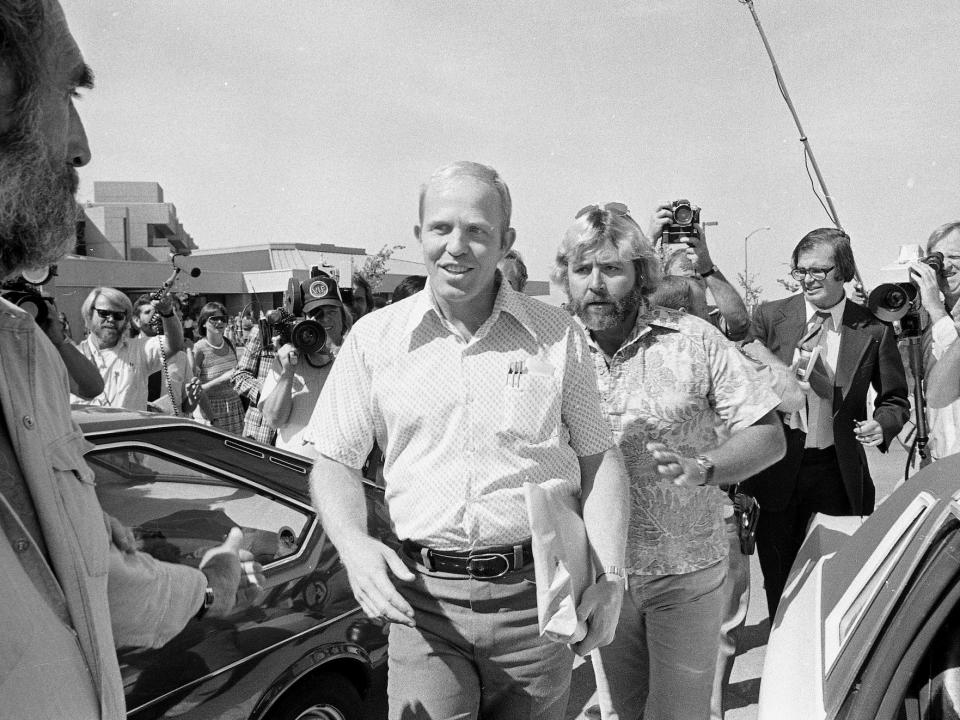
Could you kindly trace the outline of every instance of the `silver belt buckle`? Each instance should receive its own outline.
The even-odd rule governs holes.
[[[470,577],[476,579],[493,579],[501,577],[507,574],[510,570],[510,562],[506,555],[499,553],[488,553],[468,556],[466,566],[467,572]],[[496,560],[502,561],[503,569],[498,572],[493,572],[492,569],[488,570],[483,570],[474,563],[484,563]]]

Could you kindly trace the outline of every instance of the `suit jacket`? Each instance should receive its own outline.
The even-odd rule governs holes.
[[[869,471],[864,448],[854,437],[854,422],[867,419],[866,396],[868,387],[872,384],[877,393],[872,416],[882,427],[884,437],[879,449],[884,452],[909,417],[910,409],[905,373],[892,327],[882,322],[861,305],[848,300],[843,311],[840,346],[837,360],[833,405],[833,423],[835,447],[846,491],[854,514],[869,514],[875,506],[875,489]],[[751,327],[751,335],[762,342],[787,365],[791,365],[794,350],[807,325],[804,295],[798,294],[785,299],[762,304],[755,313]],[[756,496],[762,508],[782,510],[793,495],[803,453],[803,441],[800,432],[787,432],[787,449],[784,459],[747,481],[744,489]]]

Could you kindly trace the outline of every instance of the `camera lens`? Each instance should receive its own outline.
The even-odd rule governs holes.
[[[326,342],[326,333],[321,324],[315,320],[309,319],[305,319],[296,323],[291,333],[291,341],[296,348],[306,354],[317,352],[322,349]]]
[[[692,224],[693,218],[693,214],[692,207],[688,204],[679,204],[674,209],[673,214],[675,223],[681,225],[687,225]]]
[[[891,311],[896,311],[902,308],[909,302],[905,291],[899,287],[895,287],[887,292],[883,300],[884,307]]]

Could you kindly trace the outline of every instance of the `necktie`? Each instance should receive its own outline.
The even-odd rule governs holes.
[[[819,347],[821,353],[824,357],[817,362],[809,377],[811,388],[816,395],[809,394],[807,399],[808,427],[805,447],[825,448],[833,444],[832,410],[833,406],[834,377],[825,362],[827,334],[832,327],[832,316],[829,312],[818,311],[812,319],[810,325],[812,336],[809,342]]]

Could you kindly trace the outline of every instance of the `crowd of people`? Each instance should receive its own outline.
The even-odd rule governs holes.
[[[198,338],[185,338],[182,306],[170,293],[131,298],[113,287],[97,287],[82,305],[88,336],[73,347],[55,316],[41,330],[27,312],[4,301],[0,313],[0,558],[6,579],[0,621],[0,717],[123,718],[123,687],[113,648],[123,645],[161,646],[197,615],[228,615],[238,603],[253,602],[264,577],[235,530],[193,570],[139,553],[127,530],[101,510],[68,405],[73,402],[186,415],[314,459],[310,488],[324,527],[338,551],[357,601],[367,616],[389,622],[388,691],[390,718],[564,718],[575,654],[592,656],[601,718],[722,718],[722,689],[747,611],[750,542],[741,519],[751,497],[762,511],[756,542],[771,617],[812,514],[869,514],[877,502],[864,448],[886,450],[909,417],[908,385],[893,329],[845,293],[856,269],[848,236],[835,228],[815,228],[798,241],[789,260],[801,293],[759,307],[753,317],[711,257],[704,228],[695,222],[681,239],[664,236],[673,219],[669,202],[655,209],[645,230],[622,202],[589,205],[573,213],[556,251],[550,277],[567,296],[565,308],[554,307],[523,294],[528,269],[515,247],[510,190],[494,168],[456,161],[435,171],[420,190],[416,229],[428,276],[407,278],[380,310],[366,282],[354,280],[351,300],[329,274],[317,273],[299,287],[303,317],[323,331],[312,345],[243,311],[235,324],[221,303],[207,302],[196,317]],[[5,277],[56,260],[72,243],[77,172],[91,156],[71,92],[93,81],[56,0],[0,1],[0,271]],[[595,576],[575,608],[587,633],[570,645],[540,634],[531,536],[523,485],[549,481],[578,498]],[[919,262],[910,266],[932,324],[923,336],[932,372],[941,374],[942,392],[931,394],[934,457],[958,451],[960,222],[934,231],[927,250],[943,253],[943,270]],[[362,473],[375,447],[396,545],[368,536]]]

